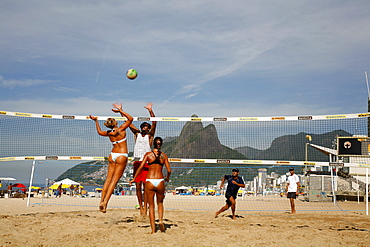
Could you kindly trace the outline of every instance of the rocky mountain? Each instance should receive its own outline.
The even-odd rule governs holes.
[[[204,128],[202,122],[187,122],[184,126],[178,138],[174,139],[171,141],[165,144],[162,151],[168,154],[169,157],[180,158],[203,159],[245,159],[245,156],[240,153],[236,150],[234,150],[221,144],[218,138],[217,131],[214,125],[210,124],[205,127]]]
[[[85,162],[74,166],[63,173],[58,177],[54,181],[59,181],[65,179],[65,178],[69,178],[75,181],[77,181],[84,184],[103,184],[104,181],[107,173],[107,161],[91,161],[89,162]]]
[[[218,138],[217,130],[212,123],[204,127],[202,122],[193,121],[185,124],[179,136],[167,138],[162,151],[168,154],[170,158],[209,159],[214,159],[267,160],[301,161],[305,160],[305,148],[308,141],[306,137],[307,133],[302,132],[295,135],[286,135],[274,139],[269,148],[265,150],[259,150],[248,146],[232,149],[221,144]],[[93,161],[80,164],[75,166],[59,176],[57,180],[68,178],[88,184],[101,184],[104,182],[107,170],[107,161]],[[236,166],[229,164],[181,163],[172,163],[171,166],[176,167],[187,167],[186,170],[178,170],[176,181],[180,184],[186,184],[186,181],[192,181],[199,185],[208,183],[205,179],[203,174],[204,170],[194,169],[190,168],[195,166],[198,168],[211,166],[216,168],[213,172],[216,177],[212,177],[212,173],[207,175],[207,179],[215,179],[222,173],[229,172],[230,168]],[[332,148],[337,136],[351,136],[351,134],[342,130],[337,130],[322,134],[310,134],[313,140],[312,143],[325,147]],[[308,147],[308,161],[328,161],[328,156],[311,147]],[[219,173],[215,171],[221,169]],[[255,175],[255,172],[250,173]]]
[[[220,143],[215,126],[211,124],[204,127],[201,122],[187,122],[184,126],[179,136],[165,139],[165,144],[162,151],[168,154],[169,157],[178,158],[207,159],[245,159],[245,156],[241,154],[237,151],[225,146]],[[93,161],[79,164],[69,169],[58,177],[56,180],[61,180],[67,177],[84,183],[85,184],[103,184],[107,170],[107,161]],[[187,164],[183,163],[173,163],[172,166],[183,167],[190,167],[194,166],[194,163]]]
[[[282,160],[303,161],[305,160],[306,146],[307,140],[305,135],[311,135],[314,144],[329,148],[333,148],[333,146],[337,136],[351,136],[351,134],[345,131],[341,130],[337,130],[322,134],[310,134],[301,132],[295,135],[287,135],[279,137],[274,140],[269,148],[265,150],[259,150],[254,148],[248,147],[241,147],[235,148],[235,150],[245,155],[247,159],[254,160]],[[308,147],[308,161],[329,161],[328,156],[315,149],[311,147]]]

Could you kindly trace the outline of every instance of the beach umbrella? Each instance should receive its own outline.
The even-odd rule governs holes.
[[[48,188],[52,189],[58,189],[58,188],[60,184],[61,183],[58,184],[56,183],[54,184]],[[70,185],[64,184],[62,184],[62,188],[65,189],[70,187]]]
[[[63,185],[66,184],[64,185],[68,185],[68,187],[71,185],[79,185],[81,184],[68,178],[67,178],[65,179],[64,179],[60,181],[54,183],[54,184],[58,184],[58,185],[62,183]]]
[[[16,181],[17,179],[9,177],[0,177],[0,181],[4,180],[5,181]]]
[[[34,189],[37,190],[42,188],[40,187],[34,186],[30,186],[32,187],[29,187],[29,189]]]
[[[181,186],[174,189],[177,190],[187,190],[191,189],[191,187]]]
[[[14,188],[25,188],[27,187],[23,184],[19,183],[16,183],[11,186]]]
[[[9,186],[9,181],[16,181],[17,179],[9,177],[0,177],[0,187],[6,187],[8,184]],[[6,186],[2,185],[3,180],[4,181],[8,181],[5,183]]]

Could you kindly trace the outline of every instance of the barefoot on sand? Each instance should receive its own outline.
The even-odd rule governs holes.
[[[100,203],[99,208],[100,212],[105,213],[106,213],[106,205],[104,203]]]
[[[161,232],[165,232],[165,224],[164,226],[163,222],[159,222],[159,228]]]

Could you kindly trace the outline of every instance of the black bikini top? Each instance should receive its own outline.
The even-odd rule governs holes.
[[[160,156],[161,152],[159,151],[158,157],[153,151],[151,152],[155,155],[156,159],[152,162],[148,162],[148,165],[157,164],[162,166],[165,164],[163,163],[164,164],[161,163],[159,157],[160,159]]]

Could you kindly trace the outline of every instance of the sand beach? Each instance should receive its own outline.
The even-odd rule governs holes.
[[[138,210],[109,208],[106,214],[100,213],[97,207],[72,206],[45,204],[32,204],[27,208],[27,199],[17,198],[0,198],[0,246],[127,246],[220,246],[227,245],[254,246],[368,246],[370,239],[370,216],[365,215],[364,211],[354,211],[358,206],[357,202],[340,202],[340,207],[347,211],[299,211],[293,216],[287,211],[237,211],[237,219],[232,221],[230,211],[221,214],[218,218],[214,218],[214,212],[210,210],[185,210],[171,209],[165,210],[165,223],[166,229],[164,233],[159,231],[154,234],[150,234],[150,225],[147,217],[140,217]]]

